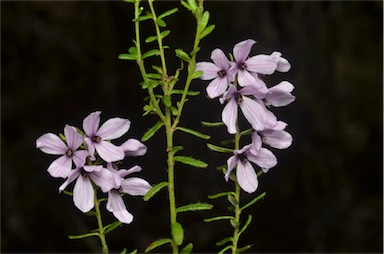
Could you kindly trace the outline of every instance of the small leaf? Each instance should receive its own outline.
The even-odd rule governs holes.
[[[199,78],[202,74],[203,76],[203,71],[197,71],[192,74],[192,79],[194,79]]]
[[[242,211],[247,208],[254,204],[259,200],[265,197],[266,193],[267,192],[264,192],[258,196],[248,203],[239,209],[241,209],[241,211]]]
[[[233,227],[234,228],[236,228],[238,226],[238,222],[234,219],[232,219],[231,218],[230,223]]]
[[[137,54],[137,48],[133,46],[129,48],[128,51],[130,54],[135,55]]]
[[[162,100],[164,104],[166,107],[170,107],[172,104],[170,95],[164,95],[162,98]]]
[[[209,165],[208,164],[200,160],[192,158],[193,157],[181,156],[175,156],[174,159],[176,161],[189,165],[199,168],[205,168]]]
[[[158,18],[157,17],[156,22],[160,27],[166,27],[166,25],[165,21],[160,18]]]
[[[228,197],[227,197],[229,202],[234,206],[237,206],[239,203],[234,196],[235,195],[228,195]]]
[[[215,26],[216,25],[212,25],[208,26],[205,30],[204,29],[200,35],[200,39],[201,39],[208,35],[214,30]]]
[[[175,52],[177,57],[178,57],[184,61],[189,62],[191,61],[191,59],[189,55],[181,49],[176,49]]]
[[[173,146],[172,153],[174,154],[179,151],[185,149],[181,146],[175,146],[174,148]]]
[[[147,20],[152,19],[152,14],[149,12],[147,12],[146,15],[141,16],[136,19],[133,19],[134,22],[139,21],[143,21]]]
[[[178,10],[178,8],[175,8],[171,9],[167,11],[166,11],[158,16],[159,19],[161,19],[165,17],[169,16],[177,12]]]
[[[240,231],[239,230],[238,236],[240,236],[247,228],[251,222],[252,220],[252,215],[248,215],[248,218],[246,222]]]
[[[147,43],[153,42],[153,41],[157,40],[157,36],[151,36],[145,39],[146,44]]]
[[[177,208],[176,211],[177,213],[182,212],[194,211],[209,210],[213,208],[213,205],[206,203],[195,203],[193,204],[185,205]]]
[[[152,250],[156,248],[165,244],[170,243],[171,245],[172,241],[172,240],[168,238],[161,238],[163,239],[159,239],[153,242],[145,249],[145,253],[147,253]]]
[[[152,127],[145,132],[141,139],[142,142],[144,142],[150,139],[164,124],[162,121],[157,122],[153,127]]]
[[[73,196],[73,193],[65,190],[63,190],[63,193],[70,196]]]
[[[158,192],[165,187],[168,186],[168,182],[162,182],[160,183],[155,185],[146,193],[144,197],[144,201],[147,201],[152,197]]]
[[[241,253],[251,248],[252,246],[253,245],[248,245],[246,246],[245,246],[241,248],[237,249],[237,253]]]
[[[156,49],[153,49],[149,51],[144,53],[142,56],[143,60],[144,59],[148,57],[156,55],[160,55],[160,50]]]
[[[131,3],[135,3],[136,0],[124,0],[124,2]]]
[[[211,122],[201,121],[201,122],[203,126],[212,127],[222,126],[225,124],[222,122]]]
[[[177,116],[179,113],[178,114],[178,109],[176,107],[172,106],[171,107],[171,111],[173,116]]]
[[[191,243],[190,243],[184,247],[180,252],[182,254],[189,254],[191,253],[193,248],[193,244]]]
[[[184,237],[184,231],[180,223],[176,222],[172,224],[171,229],[173,238],[177,245],[180,246],[182,244]]]
[[[94,232],[92,233],[88,233],[80,235],[69,235],[68,238],[71,239],[80,239],[93,236],[97,236],[100,234],[95,232]]]
[[[187,0],[189,5],[195,13],[195,10],[196,12],[197,6],[196,1],[194,0]]]
[[[159,80],[163,77],[159,74],[155,73],[148,73],[146,74],[148,78],[155,79],[159,79]]]
[[[176,130],[179,130],[184,132],[195,136],[200,138],[205,139],[207,140],[211,138],[209,135],[203,134],[197,131],[187,128],[181,127],[177,127]]]
[[[223,254],[228,250],[232,248],[232,245],[230,245],[224,248],[219,252],[217,253],[219,254]]]
[[[137,60],[137,55],[122,53],[124,54],[120,54],[118,57],[118,59],[123,60]]]
[[[196,96],[200,94],[200,92],[198,91],[187,91],[187,95],[192,96]],[[174,89],[172,90],[172,94],[183,94],[184,92],[184,90]]]
[[[160,37],[163,39],[164,38],[170,34],[170,30],[166,30],[160,33]]]
[[[227,237],[216,243],[217,247],[218,246],[224,245],[226,243],[232,241],[233,237]]]
[[[236,219],[232,216],[219,216],[211,218],[207,219],[204,219],[204,222],[209,222],[221,220],[232,220]]]
[[[154,65],[152,65],[152,68],[158,72],[160,74],[162,74],[163,69],[161,67]]]
[[[122,254],[126,254],[127,252],[127,248],[125,248],[119,253]],[[137,252],[137,248],[135,251],[131,252],[131,254],[136,254]]]
[[[232,192],[224,192],[216,194],[212,195],[209,195],[208,198],[211,199],[215,199],[221,197],[230,195],[234,195],[236,193]]]
[[[185,8],[189,10],[193,13],[196,11],[186,2],[185,1],[181,1],[181,3]]]
[[[201,31],[203,31],[206,27],[208,23],[210,17],[210,13],[208,11],[204,11],[204,12],[201,19]]]
[[[105,233],[106,234],[107,234],[112,231],[118,227],[122,224],[120,221],[116,221],[116,222],[111,223],[108,225],[104,227]]]
[[[222,147],[207,143],[208,148],[212,150],[213,151],[225,153],[233,153],[233,150],[229,148]]]

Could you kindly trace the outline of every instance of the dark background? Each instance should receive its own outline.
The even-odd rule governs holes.
[[[240,245],[253,244],[252,252],[383,252],[383,191],[382,111],[383,1],[330,1],[258,2],[254,1],[226,2],[207,1],[205,6],[211,13],[211,23],[216,24],[216,30],[202,42],[198,61],[208,61],[212,50],[219,46],[226,52],[231,52],[234,44],[250,37],[258,41],[251,54],[280,52],[293,64],[290,72],[267,77],[268,84],[273,85],[282,80],[288,80],[295,85],[294,95],[298,98],[292,105],[274,110],[278,117],[289,124],[287,129],[294,137],[293,145],[287,150],[273,150],[279,161],[277,166],[261,177],[258,191],[251,195],[243,193],[244,202],[265,191],[268,196],[247,211],[255,217],[251,226],[242,237]],[[96,227],[95,218],[85,215],[75,208],[71,198],[57,192],[63,180],[51,178],[46,169],[55,156],[47,155],[35,148],[35,139],[47,132],[61,133],[66,123],[81,127],[82,119],[93,111],[102,110],[102,122],[116,116],[128,118],[132,121],[131,129],[118,143],[129,137],[139,138],[156,120],[155,116],[141,117],[146,92],[139,87],[140,78],[138,68],[134,62],[121,61],[116,58],[131,46],[134,35],[132,22],[133,6],[123,2],[96,2],[80,1],[58,2],[25,2],[1,1],[1,8],[1,201],[1,252],[100,252],[98,239],[68,240],[67,235],[84,233]],[[177,144],[185,146],[185,154],[200,158],[211,165],[206,169],[196,169],[178,164],[176,173],[177,203],[181,205],[197,201],[208,202],[207,195],[233,189],[232,184],[225,182],[222,174],[214,168],[225,163],[227,155],[210,152],[203,141],[183,133],[176,135]],[[124,248],[144,250],[152,241],[169,235],[167,194],[164,190],[148,202],[143,202],[140,197],[125,197],[125,204],[135,217],[134,223],[122,227],[107,236],[111,251],[119,252]],[[224,222],[206,224],[201,220],[216,215],[224,215],[228,204],[222,200],[214,200],[214,211],[178,215],[186,231],[185,243],[194,242],[196,252],[218,252],[215,243],[231,233],[231,226]],[[207,82],[195,80],[191,89],[203,92],[188,101],[181,124],[214,136],[213,143],[228,137],[224,128],[212,129],[201,126],[200,120],[219,121],[222,107],[217,100],[209,100],[204,96]],[[177,1],[155,3],[159,12],[179,6],[180,13],[166,19],[172,32],[165,41],[171,48],[168,55],[169,69],[173,72],[180,62],[171,54],[175,48],[191,49],[194,30],[194,19]],[[139,163],[144,169],[139,175],[153,184],[166,180],[164,133],[160,132],[145,144],[150,148],[145,157],[125,159],[124,166],[129,167]],[[153,34],[153,25],[148,21],[142,31],[148,36]],[[104,216],[107,223],[114,219],[109,214]]]

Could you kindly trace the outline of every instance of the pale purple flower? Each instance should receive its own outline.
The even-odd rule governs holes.
[[[125,193],[134,196],[144,196],[152,186],[148,182],[140,178],[136,177],[124,178],[130,174],[141,171],[141,166],[135,166],[128,170],[123,169],[117,170],[117,167],[111,163],[107,163],[107,168],[114,176],[114,180],[115,184],[114,188],[108,192],[108,200],[106,206],[107,210],[113,213],[113,214],[119,221],[127,224],[131,223],[133,219],[133,215],[127,211],[126,207],[122,198],[120,194]]]
[[[290,70],[291,66],[291,64],[284,58],[280,56],[283,55],[279,52],[276,51],[272,53],[271,56],[275,61],[277,65],[276,70],[276,71],[283,72],[288,72]]]
[[[124,151],[125,152],[125,156],[142,156],[147,152],[147,148],[144,144],[139,141],[135,139],[131,138],[132,139],[129,139],[121,145],[120,146]]]
[[[118,118],[114,118],[107,120],[99,129],[100,117],[101,111],[97,111],[92,113],[85,118],[83,122],[83,129],[87,136],[85,139],[89,151],[92,156],[92,159],[94,159],[94,151],[96,150],[99,155],[104,161],[109,162],[113,162],[117,161],[122,160],[125,156],[123,148],[116,146],[108,141],[121,137],[129,130],[130,125],[130,121],[126,119]]]
[[[290,82],[286,81],[283,81],[278,84],[268,89],[268,91],[265,95],[265,98],[264,98],[268,105],[271,105],[277,107],[285,106],[291,103],[295,100],[295,96],[294,96],[290,93],[293,91],[294,87]]]
[[[100,187],[103,192],[105,193],[111,190],[115,185],[115,179],[113,174],[107,169],[100,165],[92,165],[90,166],[84,166],[80,168],[73,169],[69,174],[67,179],[59,188],[60,192],[64,190],[67,186],[77,178],[74,188],[73,193],[73,200],[76,207],[80,210],[85,213],[90,211],[94,206],[94,197],[95,193],[92,185],[92,181],[96,185]]]
[[[266,172],[277,164],[277,160],[275,156],[270,151],[266,149],[261,147],[257,150],[253,150],[253,144],[244,146],[241,150],[235,150],[233,155],[227,161],[228,172],[224,175],[227,182],[230,175],[234,168],[236,168],[236,175],[237,181],[240,187],[245,191],[249,193],[255,192],[258,186],[258,181],[256,173],[251,163],[252,162],[259,166],[264,172]]]
[[[249,95],[253,96],[254,90],[247,87],[239,90],[233,85],[231,85],[228,90],[221,99],[221,103],[223,103],[225,99],[229,101],[224,108],[222,112],[222,120],[227,127],[228,133],[233,134],[237,132],[236,128],[236,124],[238,116],[238,107],[239,107],[247,120],[251,125],[253,129],[257,131],[265,129],[265,125],[270,125],[274,126],[276,124],[277,120],[274,114],[268,110],[266,108],[262,100],[258,99],[257,98],[253,99],[247,96]]]
[[[287,124],[281,121],[278,121],[276,125],[272,128],[263,130],[262,131],[254,132],[252,135],[252,142],[254,146],[254,149],[257,150],[261,147],[261,143],[263,143],[275,148],[280,149],[285,149],[289,147],[292,143],[293,139],[291,135],[286,131],[284,130],[287,125]]]
[[[225,55],[221,49],[216,49],[212,51],[211,56],[213,63],[209,62],[200,62],[196,64],[196,71],[203,71],[203,75],[200,78],[204,80],[212,80],[209,84],[206,89],[207,93],[210,98],[215,98],[223,94],[227,89],[229,85],[232,80],[232,76],[230,70],[230,66],[231,68],[230,62]]]
[[[279,60],[276,54],[273,56],[269,55],[261,54],[248,58],[252,47],[256,42],[255,40],[249,39],[238,43],[234,46],[233,53],[236,64],[233,64],[230,70],[234,76],[237,72],[237,78],[239,86],[254,86],[261,91],[266,91],[267,88],[264,82],[258,78],[259,74],[271,74],[275,71],[277,67],[277,63]]]
[[[64,133],[66,140],[67,144],[56,135],[52,133],[47,133],[43,135],[36,140],[36,147],[45,153],[55,155],[63,155],[52,162],[48,168],[48,172],[49,172],[51,176],[56,177],[66,178],[72,168],[72,164],[74,163],[76,167],[80,167],[84,165],[86,158],[89,154],[88,151],[82,150],[77,150],[83,142],[83,137],[78,133],[74,127],[66,125],[64,129]]]

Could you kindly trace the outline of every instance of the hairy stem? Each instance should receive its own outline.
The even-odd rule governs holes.
[[[99,236],[101,242],[102,248],[102,253],[109,253],[109,249],[107,243],[106,243],[104,227],[102,221],[100,210],[99,205],[100,207],[100,201],[97,197],[97,190],[98,189],[94,188],[94,195],[95,211],[98,224],[99,232],[98,236]]]

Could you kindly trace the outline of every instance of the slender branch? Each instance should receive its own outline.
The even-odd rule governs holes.
[[[105,238],[105,233],[102,221],[101,214],[99,206],[100,206],[100,201],[97,197],[97,190],[95,186],[94,188],[94,199],[96,216],[98,224],[99,229],[99,233],[98,235],[100,239],[102,246],[102,253],[106,253],[105,254],[109,253],[109,249]]]

